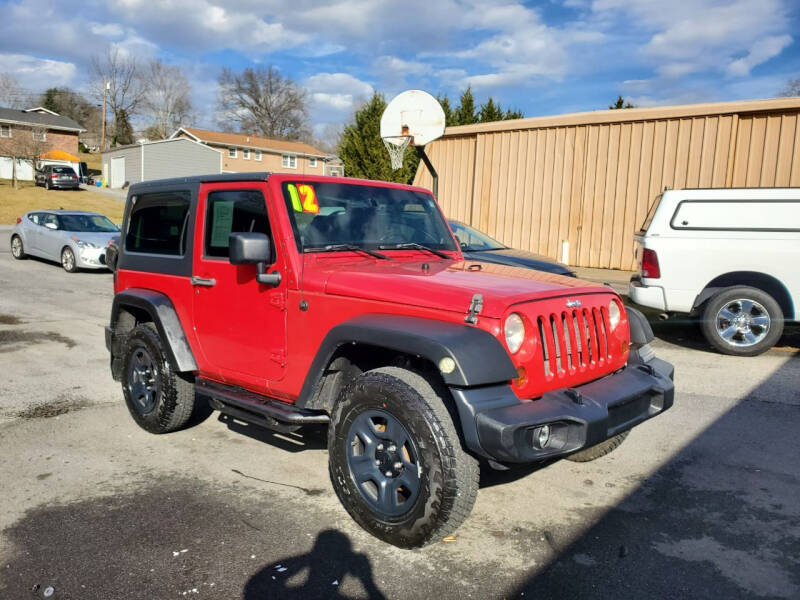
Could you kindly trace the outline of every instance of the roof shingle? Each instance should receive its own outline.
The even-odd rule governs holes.
[[[22,123],[34,126],[44,126],[53,129],[60,129],[78,131],[86,131],[82,126],[70,118],[59,115],[55,115],[32,112],[27,112],[20,110],[0,107],[0,122],[9,122]]]
[[[320,157],[326,157],[325,153],[306,143],[268,138],[247,134],[230,133],[206,130],[182,126],[182,130],[194,136],[203,142],[211,144],[218,144],[226,146],[246,147],[266,151],[289,152],[310,155]]]

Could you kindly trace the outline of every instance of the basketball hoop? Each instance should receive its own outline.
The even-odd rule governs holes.
[[[403,167],[405,152],[413,137],[409,135],[402,135],[400,136],[392,136],[384,137],[383,140],[385,146],[390,156],[391,166],[393,170],[397,170]]]

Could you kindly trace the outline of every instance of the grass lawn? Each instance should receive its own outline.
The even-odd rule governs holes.
[[[20,189],[15,191],[10,180],[0,179],[0,224],[14,224],[23,213],[33,210],[56,209],[62,208],[70,210],[84,210],[97,212],[103,214],[116,223],[121,223],[124,208],[124,204],[112,198],[108,198],[98,193],[82,190],[77,191],[67,190],[46,190],[42,187],[35,187],[32,182],[20,182]]]

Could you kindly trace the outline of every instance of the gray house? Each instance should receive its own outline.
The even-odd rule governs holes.
[[[189,139],[178,138],[114,148],[102,153],[102,169],[104,179],[110,188],[119,188],[148,180],[217,173],[222,171],[222,155],[219,151]]]

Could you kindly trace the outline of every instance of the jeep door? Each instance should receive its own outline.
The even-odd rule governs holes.
[[[233,232],[250,232],[263,233],[270,237],[273,257],[267,271],[284,271],[284,251],[272,236],[266,201],[266,184],[259,182],[204,183],[200,188],[198,206],[198,225],[195,230],[193,271],[194,299],[194,321],[198,341],[209,368],[226,382],[263,390],[269,381],[281,380],[285,370],[286,324],[286,279],[275,287],[258,283],[256,279],[256,264],[232,265],[229,261],[229,235]]]

